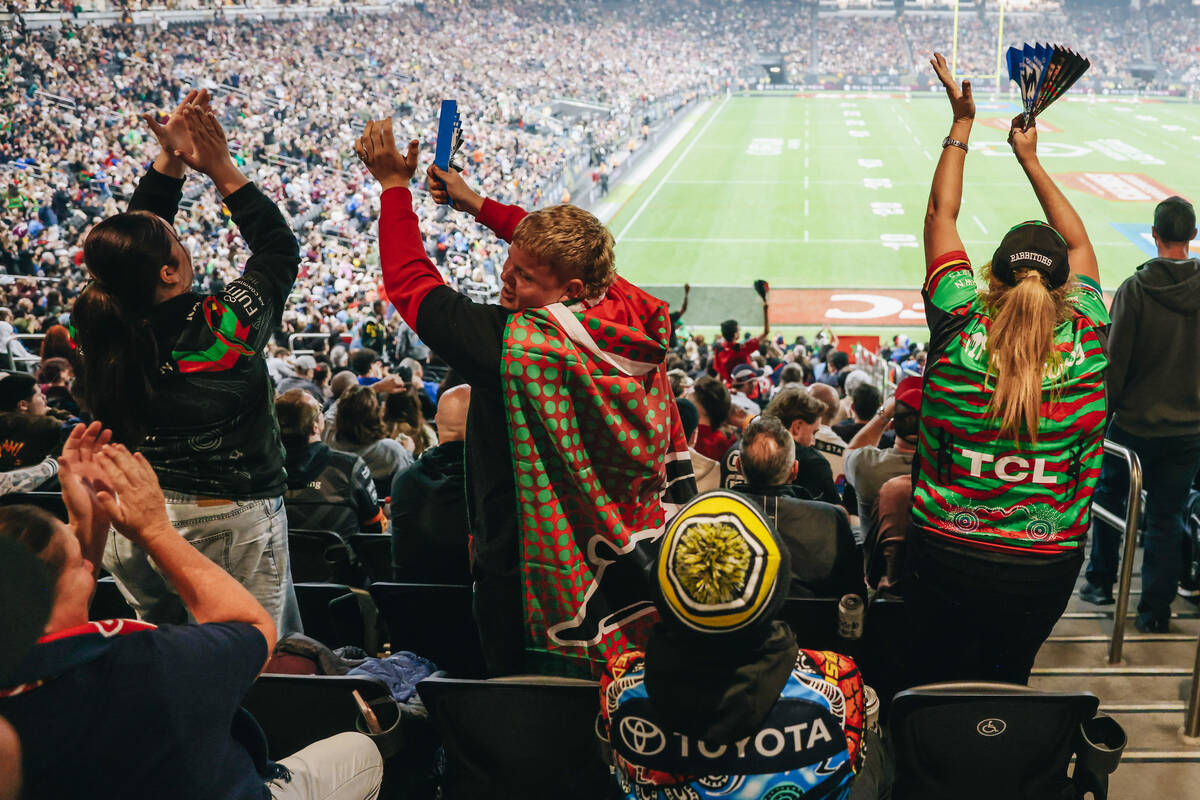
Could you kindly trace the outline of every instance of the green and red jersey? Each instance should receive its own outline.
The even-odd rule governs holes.
[[[1036,444],[1025,432],[1015,439],[1000,436],[1000,419],[989,406],[996,378],[988,373],[988,333],[991,323],[966,254],[957,250],[934,260],[922,292],[931,333],[930,352],[926,367],[913,501],[913,522],[927,533],[952,543],[1000,552],[1058,554],[1079,551],[1089,525],[1092,494],[1100,471],[1106,410],[1105,382],[1108,315],[1099,285],[1078,275],[1069,296],[1071,316],[1054,330],[1054,357],[1045,369],[1042,406]]]

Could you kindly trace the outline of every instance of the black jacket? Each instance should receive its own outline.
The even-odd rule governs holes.
[[[1136,272],[1124,281],[1115,294],[1111,311],[1112,325],[1109,338],[1109,367],[1107,371],[1108,404],[1116,425],[1127,432],[1144,437],[1165,437],[1200,433],[1200,313],[1200,260],[1175,260],[1155,258],[1138,267]]]
[[[863,561],[854,539],[846,514],[839,507],[823,502],[800,499],[791,485],[765,486],[743,485],[735,488],[737,492],[746,496],[762,509],[765,516],[771,520],[789,549],[792,575],[789,596],[800,597],[841,597],[847,593],[866,594]]]
[[[288,451],[286,464],[287,476],[287,490],[284,496],[289,528],[334,531],[344,538],[359,532],[382,532],[381,516],[377,493],[368,467],[358,455],[335,450],[320,442]]]
[[[393,560],[398,580],[441,583],[464,584],[471,582],[465,465],[465,443],[456,441],[441,444],[425,451],[412,466],[397,472],[391,487],[391,529]]]
[[[158,345],[161,377],[156,383],[157,401],[144,411],[150,431],[140,449],[154,467],[163,488],[189,494],[242,499],[281,496],[285,491],[284,454],[274,410],[274,388],[260,352],[280,322],[282,307],[299,270],[298,242],[276,206],[251,183],[225,198],[224,203],[253,254],[246,262],[242,276],[228,285],[220,296],[205,297],[188,291],[154,306],[149,318]],[[128,209],[148,211],[173,224],[184,182],[150,169],[138,185]]]

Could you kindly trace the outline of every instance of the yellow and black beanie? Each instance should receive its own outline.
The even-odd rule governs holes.
[[[726,634],[748,635],[766,628],[773,620],[788,592],[790,581],[790,554],[769,520],[742,495],[718,489],[698,496],[676,513],[662,537],[655,566],[656,602],[665,625],[686,633],[715,635]]]

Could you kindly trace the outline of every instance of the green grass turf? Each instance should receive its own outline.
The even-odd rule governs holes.
[[[756,278],[766,278],[773,287],[872,288],[920,288],[924,265],[920,233],[931,176],[951,119],[945,95],[875,96],[835,94],[808,96],[781,95],[718,97],[676,148],[632,195],[609,224],[617,240],[617,264],[622,274],[675,303],[684,281],[694,286],[687,322],[704,329],[732,315],[757,328],[760,313],[749,285]],[[1196,194],[1200,184],[1200,106],[1168,102],[1077,102],[1068,95],[1042,114],[1042,121],[1062,130],[1039,133],[1042,162],[1051,173],[1136,173],[1188,197]],[[1006,132],[983,124],[988,119],[1010,119],[1017,111],[1006,94],[994,101],[980,93],[958,229],[975,264],[986,262],[1006,229],[1023,220],[1043,217],[1035,198],[1005,141]],[[1065,192],[1082,216],[1098,252],[1103,286],[1111,291],[1148,255],[1112,223],[1150,224],[1154,202],[1103,199],[1074,187]],[[1118,140],[1160,163],[1146,163],[1100,140]]]

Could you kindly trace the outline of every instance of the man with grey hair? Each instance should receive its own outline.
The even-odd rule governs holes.
[[[815,432],[813,446],[829,463],[835,482],[842,482],[844,473],[844,457],[846,442],[834,432],[831,426],[839,410],[839,401],[837,390],[827,384],[817,383],[809,388],[810,395],[821,403],[824,407],[819,419],[819,426]]]
[[[791,557],[792,579],[789,594],[793,596],[840,597],[848,593],[865,594],[863,569],[846,513],[830,503],[800,499],[791,484],[797,473],[796,444],[791,434],[778,417],[762,415],[749,424],[743,434],[741,467],[747,483],[734,489],[763,510],[764,515],[771,519],[788,547]]]

